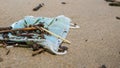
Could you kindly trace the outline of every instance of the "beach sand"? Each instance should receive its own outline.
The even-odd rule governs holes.
[[[56,55],[53,55],[47,52],[42,53],[33,57],[31,56],[32,54],[32,50],[28,48],[11,48],[11,51],[9,55],[5,55],[6,51],[5,49],[1,48],[0,49],[0,56],[3,60],[0,64],[0,68],[103,68],[120,68],[120,20],[116,20],[116,16],[120,16],[120,7],[114,7],[108,6],[108,3],[103,0],[0,0],[0,26],[8,26],[12,24],[12,23],[24,18],[24,16],[34,16],[51,17],[55,17],[60,15],[64,15],[70,18],[71,18],[72,22],[77,24],[81,27],[78,29],[70,29],[70,31],[67,37],[68,40],[72,42],[71,45],[63,44],[63,45],[68,47],[69,49],[67,54],[65,55],[60,56]],[[39,4],[44,3],[45,5],[37,11],[33,11],[31,10]],[[61,2],[66,2],[66,4],[61,4]]]

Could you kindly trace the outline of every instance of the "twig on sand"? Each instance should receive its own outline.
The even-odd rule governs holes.
[[[120,20],[120,17],[116,17],[116,19]]]
[[[43,2],[42,4],[40,4],[34,8],[33,7],[33,11],[37,11],[38,10],[45,5],[44,4]]]
[[[43,48],[41,48],[38,50],[33,52],[32,56],[34,56],[41,53],[45,51]]]
[[[57,35],[54,33],[50,31],[49,31],[46,29],[45,28],[36,26],[36,29],[37,27],[40,31],[42,29],[43,30],[56,37],[60,39],[69,44],[72,43],[66,39],[62,38],[61,36]]]
[[[116,6],[120,7],[120,2],[117,1],[109,3],[110,6]]]

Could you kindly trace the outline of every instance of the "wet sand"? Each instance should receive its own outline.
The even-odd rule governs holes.
[[[118,20],[114,17],[119,16],[120,18],[120,7],[114,7],[108,6],[108,3],[103,0],[75,0],[26,0],[0,0],[0,26],[8,26],[14,22],[19,20],[23,18],[28,15],[37,16],[50,17],[54,17],[60,15],[64,15],[70,18],[72,18],[71,19],[73,23],[77,23],[80,27],[79,29],[71,29],[67,37],[67,39],[71,41],[71,45],[69,45],[63,44],[69,48],[69,50],[67,54],[62,56],[54,55],[51,54],[47,52],[37,55],[34,57],[31,56],[32,52],[32,50],[27,48],[11,48],[11,51],[9,55],[5,56],[6,50],[2,48],[0,48],[0,57],[4,60],[0,62],[0,68],[101,68],[102,66],[108,68],[120,68],[120,20]],[[46,5],[37,11],[32,11],[32,9],[38,5],[38,4],[43,3]],[[61,4],[61,2],[66,2],[66,4]]]

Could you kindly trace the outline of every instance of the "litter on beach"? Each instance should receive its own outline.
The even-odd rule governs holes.
[[[63,16],[65,15],[60,15],[62,16],[58,16],[53,18],[44,17],[40,17],[26,16],[25,18],[13,23],[13,24],[8,27],[1,27],[0,30],[0,41],[7,47],[8,45],[12,45],[16,46],[16,45],[18,46],[20,44],[26,44],[26,46],[28,45],[35,51],[40,51],[38,50],[42,51],[39,49],[45,49],[54,54],[59,55],[63,55],[67,53],[67,49],[69,48],[60,45],[64,42],[70,44],[71,42],[64,38],[68,37],[67,36],[67,34],[68,34],[72,24],[73,26],[74,24],[69,23],[71,22],[71,19],[67,17]],[[76,24],[74,28],[80,28]]]

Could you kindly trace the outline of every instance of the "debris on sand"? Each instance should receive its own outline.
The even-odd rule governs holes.
[[[44,49],[40,49],[36,51],[33,51],[35,52],[31,55],[34,56],[35,56],[35,55],[43,53],[45,50]]]
[[[116,1],[114,2],[109,3],[110,6],[120,6],[120,2]]]
[[[104,0],[107,2],[115,2],[115,0]]]
[[[108,68],[104,65],[100,66],[102,67],[98,67],[101,68]]]
[[[70,23],[70,28],[75,28],[73,29],[77,28],[80,28],[80,26],[79,26],[75,23]]]
[[[66,4],[66,2],[61,2],[61,4]]]
[[[0,57],[0,62],[3,62],[3,58]]]
[[[64,50],[68,50],[68,47],[64,46],[58,46],[60,47],[59,52],[64,52]]]
[[[33,11],[37,11],[38,10],[45,5],[43,4],[45,3],[42,3],[40,4],[34,8],[33,7]]]
[[[120,20],[120,17],[116,17],[116,19]]]
[[[10,48],[6,53],[7,56],[10,52]]]

